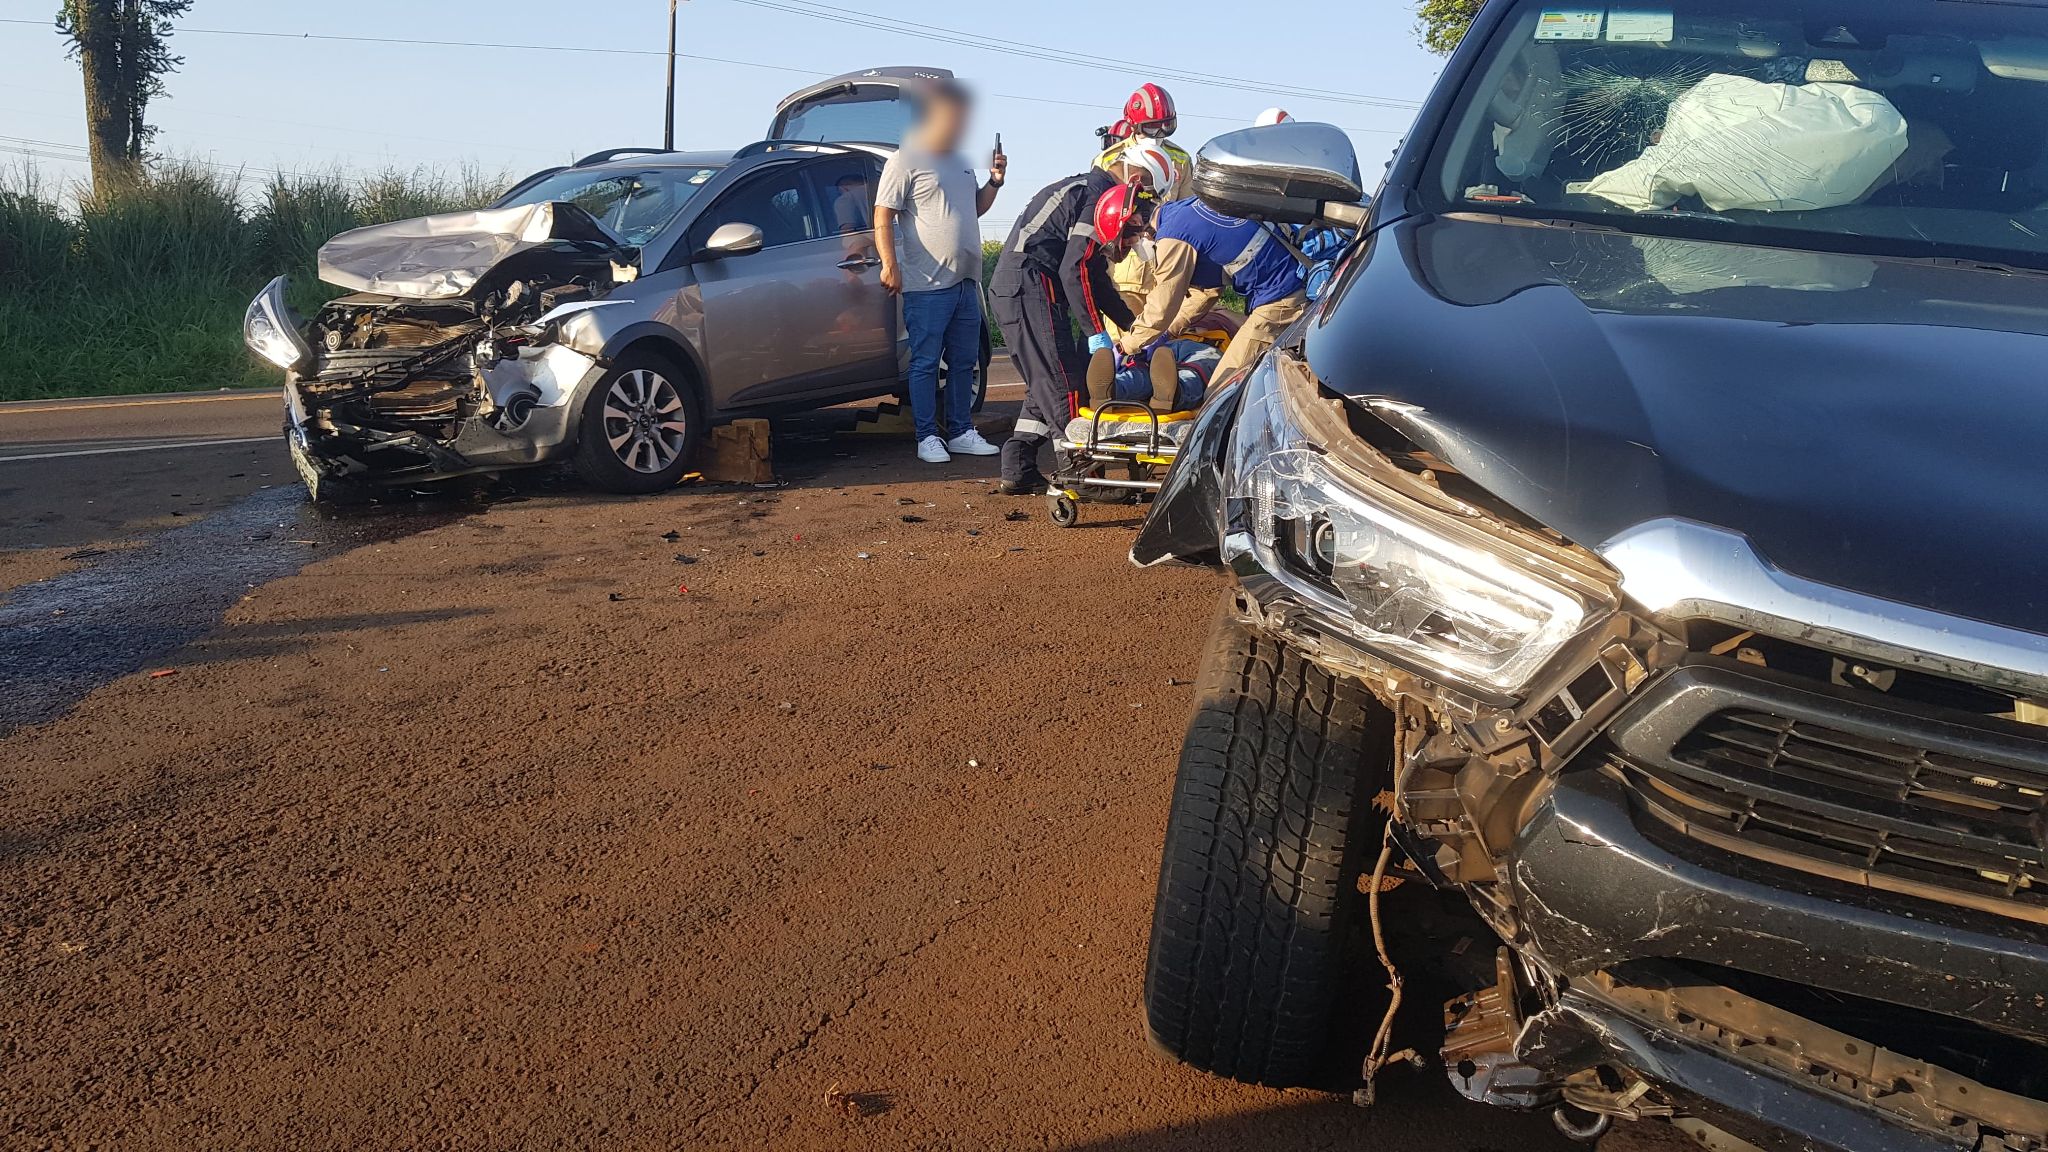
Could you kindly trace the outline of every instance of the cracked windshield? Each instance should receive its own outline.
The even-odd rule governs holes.
[[[655,237],[720,169],[659,167],[623,173],[594,173],[571,169],[546,178],[509,200],[505,207],[558,201],[570,201],[604,223],[630,244],[643,244]]]
[[[1425,191],[1438,208],[1589,221],[1633,231],[1904,256],[1958,255],[2048,268],[2048,10],[1939,2],[1754,1],[1750,3],[1693,2],[1649,9],[1524,3],[1513,12],[1439,146]]]

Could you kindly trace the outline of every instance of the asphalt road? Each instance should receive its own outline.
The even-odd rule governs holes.
[[[1225,1083],[1158,1059],[1141,1041],[1136,1002],[1168,787],[1198,649],[1221,586],[1208,572],[1134,570],[1123,557],[1136,521],[1127,510],[1091,506],[1076,530],[1051,527],[1040,503],[992,496],[992,461],[917,466],[903,437],[845,434],[830,414],[777,423],[778,489],[689,488],[629,501],[542,476],[499,503],[429,499],[337,517],[306,509],[273,442],[232,443],[276,420],[270,402],[240,396],[191,404],[103,402],[0,408],[0,642],[0,1149],[638,1148],[1564,1151],[1547,1121],[1463,1103],[1436,1072],[1392,1071],[1371,1113],[1332,1093],[1268,1091]],[[1428,894],[1408,892],[1395,947],[1412,952],[1406,1031],[1423,1040],[1437,1021]],[[983,426],[1000,436],[1013,405],[999,390]],[[1654,1132],[1611,1135],[1613,1149],[1663,1141]]]

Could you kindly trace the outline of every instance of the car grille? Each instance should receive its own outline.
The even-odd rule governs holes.
[[[1780,687],[1752,695],[1733,677],[1705,693],[1688,686],[1674,695],[1680,716],[1621,732],[1617,739],[1635,747],[1610,770],[1634,791],[1642,810],[1671,829],[1730,852],[1868,887],[2048,925],[2048,747],[1988,732],[1980,738],[1951,719],[1918,721],[1909,714],[1850,705],[1825,695],[1790,693]],[[1652,728],[1662,736],[1642,747]]]

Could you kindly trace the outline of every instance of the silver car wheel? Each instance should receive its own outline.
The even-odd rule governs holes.
[[[643,474],[658,474],[673,464],[684,450],[687,429],[684,403],[675,386],[664,376],[652,370],[638,369],[624,373],[612,384],[603,409],[603,432],[615,456],[627,467]]]

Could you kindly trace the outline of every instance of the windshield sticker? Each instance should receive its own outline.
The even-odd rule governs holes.
[[[1590,41],[1599,39],[1605,15],[1604,9],[1596,8],[1543,9],[1535,33],[1535,39],[1539,41]]]
[[[1647,42],[1668,43],[1674,39],[1674,17],[1672,11],[1615,9],[1608,17],[1606,39],[1611,42]]]
[[[715,169],[703,169],[694,174],[688,181],[691,185],[700,185],[709,181],[715,173]]]

